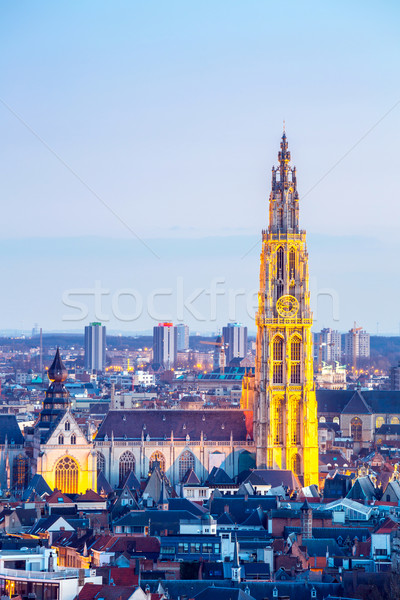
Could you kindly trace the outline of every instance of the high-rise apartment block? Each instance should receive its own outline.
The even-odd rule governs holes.
[[[352,357],[361,358],[370,358],[370,334],[364,330],[355,328],[345,334],[345,347],[344,351],[347,361],[351,360]]]
[[[244,358],[247,354],[247,328],[239,323],[230,323],[225,327],[223,327],[223,334],[226,350],[226,362],[229,366],[230,361],[235,358]]]
[[[84,341],[85,353],[85,368],[89,371],[103,371],[106,363],[106,327],[101,325],[99,322],[94,322],[85,327]]]
[[[177,358],[177,328],[173,326],[173,323],[169,322],[163,322],[153,328],[153,363],[161,366],[168,370],[174,368]]]
[[[323,328],[317,338],[317,343],[319,350],[319,355],[322,362],[329,363],[336,361],[340,361],[341,357],[341,333],[337,331],[330,328]]]
[[[177,326],[176,324],[177,336],[177,351],[179,352],[183,352],[189,349],[189,328],[187,325],[183,324],[178,324]]]

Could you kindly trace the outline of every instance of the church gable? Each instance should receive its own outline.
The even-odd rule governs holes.
[[[54,429],[49,438],[46,444],[53,445],[73,446],[80,445],[89,445],[90,443],[87,439],[81,428],[76,421],[73,415],[68,410],[63,416],[60,421]]]
[[[365,401],[362,395],[359,391],[356,391],[351,398],[348,403],[343,410],[342,414],[360,415],[361,414],[373,414],[370,408]]]

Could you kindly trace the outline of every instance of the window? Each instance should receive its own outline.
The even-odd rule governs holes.
[[[326,418],[325,416],[321,416],[319,420],[320,423],[326,423]]]
[[[162,554],[166,554],[173,555],[175,554],[175,547],[171,546],[165,546],[164,548],[163,546],[161,550]]]
[[[72,445],[76,445],[76,436],[77,435],[73,434],[71,436],[71,443]]]
[[[354,441],[362,441],[362,422],[360,418],[358,417],[354,417],[351,421],[351,434],[353,438]]]
[[[400,424],[400,421],[398,417],[392,417],[390,423],[393,424]]]
[[[66,456],[58,461],[55,470],[55,487],[59,490],[65,493],[78,493],[78,481],[79,469],[77,463],[72,457]]]
[[[284,289],[282,281],[284,280],[284,251],[282,247],[279,247],[276,254],[276,277],[278,281],[277,287],[277,291],[276,300],[277,300],[284,294]]]
[[[59,445],[63,445],[64,443],[64,438],[62,434],[60,434],[58,438],[58,443]]]
[[[283,229],[283,208],[281,207],[280,206],[277,210],[277,225],[278,229]]]
[[[213,544],[211,543],[203,543],[203,553],[212,553],[213,551]]]
[[[283,340],[280,336],[276,336],[273,341],[273,383],[283,383]]]
[[[296,254],[295,249],[291,249],[289,253],[289,278],[291,279],[295,279],[296,256]]]
[[[105,458],[103,454],[101,452],[97,451],[96,460],[97,458],[97,473],[99,473],[102,471],[104,474],[105,472]]]
[[[291,375],[290,379],[292,384],[301,384],[301,340],[296,336],[291,339],[291,348],[290,352],[291,360]]]
[[[293,473],[297,474],[297,475],[301,474],[301,459],[299,454],[295,454],[293,457],[292,462],[292,469]]]
[[[188,554],[189,550],[189,544],[187,543],[179,543],[178,546],[178,553],[181,554]]]
[[[273,436],[275,444],[281,444],[283,440],[283,401],[280,399],[275,399],[273,403],[273,414],[274,432],[274,436]]]
[[[333,423],[340,425],[338,424],[340,423],[339,416],[338,418],[337,416],[333,418]]]
[[[291,435],[293,444],[301,444],[301,438],[300,415],[300,401],[296,398],[291,398]]]
[[[151,469],[152,471],[153,466],[156,461],[159,463],[159,467],[161,471],[165,472],[165,458],[163,454],[159,451],[154,451],[150,457],[149,462],[150,471]]]
[[[13,474],[12,479],[13,483],[13,487],[19,489],[24,489],[28,485],[29,473],[29,464],[28,457],[20,453],[13,461]]]
[[[200,551],[201,546],[200,543],[191,543],[190,548],[190,552],[193,553],[200,553],[201,549]]]
[[[179,459],[179,480],[182,481],[188,470],[194,468],[195,464],[194,456],[193,455],[190,451],[186,450],[181,455]]]
[[[133,453],[129,451],[125,451],[121,456],[119,460],[119,487],[123,486],[124,482],[131,471],[134,472],[135,470],[135,459]]]
[[[219,553],[220,551],[220,544],[216,543],[215,545],[214,543],[214,551],[215,553]]]
[[[65,431],[69,431],[70,429],[70,425],[69,421],[66,421],[65,424]]]
[[[380,428],[385,422],[385,419],[382,417],[377,417],[376,422],[376,428]]]

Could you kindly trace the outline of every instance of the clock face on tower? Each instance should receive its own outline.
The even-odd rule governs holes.
[[[279,298],[276,304],[277,311],[280,316],[284,318],[289,318],[294,317],[297,313],[299,309],[299,303],[297,299],[293,296],[289,295],[284,295]]]

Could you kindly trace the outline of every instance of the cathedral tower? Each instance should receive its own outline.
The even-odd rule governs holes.
[[[256,366],[253,404],[257,467],[275,469],[289,469],[303,477],[304,485],[318,484],[318,438],[317,407],[313,380],[312,343],[308,264],[305,232],[299,229],[299,199],[297,190],[296,169],[291,167],[287,139],[284,131],[278,156],[279,166],[272,169],[272,187],[269,203],[269,228],[262,233],[262,243],[260,273],[260,287],[256,320],[257,328]]]

